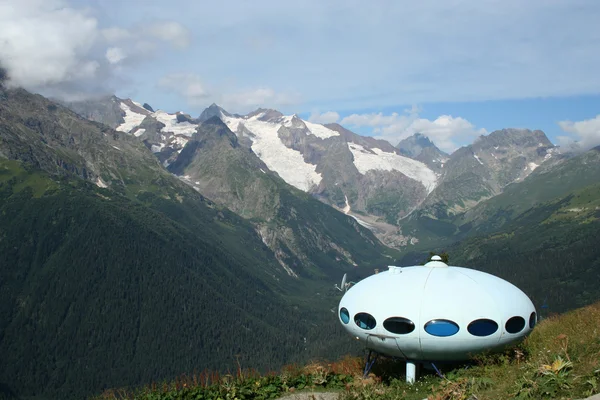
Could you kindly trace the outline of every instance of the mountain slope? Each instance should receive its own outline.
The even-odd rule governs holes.
[[[600,276],[600,248],[595,244],[600,233],[600,147],[569,159],[559,158],[554,163],[539,167],[524,180],[510,185],[500,194],[481,203],[448,223],[455,233],[429,243],[427,251],[432,248],[449,253],[452,263],[486,271],[504,278],[520,287],[530,295],[538,307],[547,302],[552,312],[560,312],[585,305],[600,299],[600,291],[596,284]],[[423,260],[424,255],[406,254],[403,264]]]
[[[287,184],[275,174],[249,149],[240,145],[236,136],[219,118],[213,117],[200,125],[192,138],[186,145],[177,158],[169,167],[169,171],[179,176],[209,198],[225,206],[254,223],[263,240],[273,251],[279,261],[290,275],[317,276],[347,269],[360,264],[384,261],[381,255],[386,252],[371,232],[361,226],[353,219],[316,200],[309,195]]]
[[[473,236],[461,242],[446,248],[452,258],[452,262],[490,272],[506,279],[527,291],[534,302],[540,307],[545,303],[552,312],[562,312],[600,300],[600,290],[597,284],[600,278],[600,249],[597,245],[597,239],[600,235],[600,182],[553,200],[537,204],[515,217],[500,228],[490,233]]]
[[[331,284],[289,277],[249,222],[205,199],[189,186],[167,172],[145,146],[134,137],[85,120],[61,106],[21,90],[0,90],[0,298],[0,389],[28,398],[81,398],[102,388],[145,383],[204,368],[228,370],[237,358],[245,366],[266,370],[297,360],[337,353],[335,338],[340,332],[328,309],[336,301],[326,289]]]
[[[510,185],[500,194],[484,202],[463,214],[453,222],[460,227],[462,232],[485,233],[501,228],[504,224],[509,223],[511,219],[538,204],[568,196],[589,186],[600,183],[600,149],[597,148],[568,159],[557,159],[555,163],[546,167],[540,167],[521,182]]]
[[[523,129],[504,129],[479,138],[472,144],[459,149],[449,156],[442,152],[425,136],[416,134],[398,144],[397,149],[388,142],[358,135],[337,124],[320,125],[303,120],[296,115],[286,116],[276,110],[260,109],[243,116],[231,114],[214,104],[205,110],[197,120],[181,113],[167,114],[159,110],[153,113],[130,100],[118,100],[123,120],[117,128],[138,136],[166,167],[177,160],[184,146],[191,140],[201,123],[215,117],[221,119],[237,137],[237,145],[252,151],[262,163],[251,166],[256,174],[261,170],[277,174],[287,183],[346,213],[368,228],[386,245],[397,248],[418,243],[425,245],[441,240],[449,240],[457,231],[454,219],[482,202],[503,192],[510,184],[521,181],[543,164],[543,169],[561,158],[543,132]],[[215,188],[218,179],[212,181],[213,191],[225,189]],[[244,213],[253,213],[247,208]]]
[[[552,154],[551,150],[553,146],[543,132],[513,129],[498,130],[486,136],[482,136],[473,144],[459,149],[451,155],[444,167],[444,174],[440,183],[420,208],[426,212],[431,205],[431,213],[437,218],[441,218],[464,211],[481,201],[498,194],[509,184],[523,179]],[[445,215],[439,213],[441,204],[446,210]]]
[[[387,142],[357,135],[335,124],[326,126],[303,120],[296,115],[286,116],[275,110],[259,109],[245,116],[231,114],[214,104],[204,110],[197,120],[180,113],[167,114],[159,110],[152,113],[130,100],[118,100],[122,115],[102,121],[118,119],[119,125],[112,126],[139,137],[166,167],[174,162],[186,143],[191,139],[200,123],[208,121],[212,117],[219,117],[235,133],[241,146],[251,149],[271,172],[275,172],[287,183],[351,215],[373,231],[384,243],[395,246],[406,241],[395,225],[398,219],[406,215],[425,198],[435,185],[437,178],[435,173],[423,163],[401,155],[400,151]],[[101,114],[86,110],[84,115],[93,118]]]
[[[419,133],[415,133],[415,134],[399,142],[396,146],[402,154],[424,163],[433,170],[439,173],[448,159],[449,158],[448,154],[439,150],[429,138]]]
[[[520,182],[528,176],[541,164],[551,164],[560,160],[555,149],[543,132],[520,129],[505,129],[480,137],[471,145],[463,147],[454,152],[444,166],[440,182],[431,193],[407,219],[402,221],[402,229],[417,237],[425,244],[448,239],[458,232],[454,220],[459,216],[484,201],[502,193],[508,185]]]
[[[92,123],[61,106],[42,97],[19,89],[7,91],[0,90],[0,157],[21,160],[52,174],[63,174],[72,173],[101,187],[108,186],[123,193],[133,185],[128,184],[134,180],[138,184],[159,186],[166,175],[157,161],[141,142],[126,134],[112,130],[102,124]]]

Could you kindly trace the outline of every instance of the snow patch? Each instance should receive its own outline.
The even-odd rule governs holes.
[[[532,171],[534,171],[539,165],[533,162],[529,162],[528,165],[529,169]]]
[[[484,165],[484,164],[477,155],[473,154],[474,158],[482,165]]]
[[[224,121],[232,131],[237,133],[241,124],[255,135],[252,139],[252,143],[251,147],[253,151],[267,166],[272,171],[276,172],[289,184],[304,191],[308,191],[315,185],[319,185],[322,179],[321,174],[316,172],[316,165],[305,162],[303,156],[299,151],[288,148],[283,144],[278,135],[278,130],[282,127],[281,123],[275,123],[259,120],[264,114],[260,113],[247,119],[239,118],[224,118]]]
[[[122,132],[129,133],[133,129],[141,124],[146,117],[146,115],[135,112],[126,104],[120,101],[119,105],[121,110],[125,111],[124,122],[115,129]]]
[[[165,146],[165,145],[161,143],[158,145],[153,145],[151,146],[151,150],[153,153],[157,153],[162,151],[162,150]]]
[[[108,186],[100,177],[98,177],[95,183],[98,187],[105,188],[109,187]]]
[[[117,150],[121,151],[121,149],[119,147],[112,145],[113,148]]]
[[[179,136],[174,136],[170,143],[170,145],[174,145],[175,144],[180,146],[183,148],[188,143],[189,139],[185,137]]]
[[[197,126],[196,124],[192,124],[187,121],[181,122],[181,123],[177,121],[177,114],[169,114],[161,110],[157,110],[152,116],[165,125],[161,130],[161,132],[170,132],[176,135],[182,135],[190,137],[196,132]]]
[[[359,218],[353,215],[349,215],[353,218],[362,226],[370,230],[372,230],[376,228],[375,226],[362,220]]]
[[[422,183],[429,193],[435,188],[437,181],[436,174],[423,163],[394,153],[386,152],[378,148],[374,148],[369,151],[359,144],[349,142],[348,146],[353,155],[354,160],[354,164],[358,170],[363,175],[371,170],[384,170],[388,171],[395,170],[400,172],[410,178],[418,181]]]
[[[346,214],[347,214],[351,211],[351,207],[348,200],[347,196],[345,194],[345,206],[342,211]]]
[[[139,129],[134,132],[134,136],[137,137],[141,136],[146,130],[143,128],[141,128]]]
[[[336,136],[339,136],[339,133],[324,126],[320,124],[317,124],[306,121],[303,121],[312,134],[317,137],[323,139],[325,139]]]
[[[238,129],[239,125],[243,120],[244,119],[238,118],[228,117],[224,115],[221,115],[221,119],[228,127],[231,131],[237,134]]]

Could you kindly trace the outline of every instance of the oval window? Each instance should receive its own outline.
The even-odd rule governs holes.
[[[386,330],[392,333],[399,334],[407,334],[412,332],[415,328],[414,323],[410,320],[405,318],[399,317],[390,317],[383,322],[383,325]]]
[[[349,313],[347,309],[345,308],[341,308],[340,311],[340,317],[341,321],[345,324],[348,324],[350,319]]]
[[[533,329],[535,326],[537,322],[537,317],[536,312],[532,312],[529,319],[529,325],[530,329]]]
[[[446,337],[451,336],[455,334],[459,331],[459,326],[455,322],[448,320],[440,319],[432,320],[425,324],[424,330],[431,335],[441,337]]]
[[[525,319],[519,316],[515,316],[513,317],[512,317],[506,322],[505,326],[506,332],[514,334],[520,332],[525,326]]]
[[[475,336],[483,337],[491,335],[495,333],[498,329],[498,325],[495,321],[488,319],[479,319],[472,322],[468,325],[467,329],[469,333]]]
[[[354,320],[357,326],[358,326],[363,329],[368,330],[374,329],[376,325],[376,321],[375,318],[371,315],[367,313],[359,313],[355,315]]]

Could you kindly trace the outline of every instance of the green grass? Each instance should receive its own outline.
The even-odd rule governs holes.
[[[559,316],[553,316],[540,322],[533,332],[523,343],[500,354],[482,355],[466,364],[446,368],[442,379],[430,373],[423,373],[413,386],[404,381],[403,363],[388,361],[379,362],[367,378],[362,377],[363,359],[356,357],[347,357],[335,363],[314,362],[304,367],[287,367],[278,373],[260,375],[252,371],[243,371],[239,365],[234,373],[223,375],[205,372],[182,377],[170,382],[154,383],[142,388],[134,389],[108,390],[93,399],[98,400],[132,399],[139,400],[194,399],[271,399],[299,391],[320,391],[337,392],[342,400],[399,399],[465,400],[474,396],[478,399],[504,399],[515,398],[532,399],[551,398],[562,399],[583,398],[600,392],[600,302]]]
[[[24,165],[17,161],[2,159],[0,159],[0,185],[11,180],[12,180],[13,188],[12,190],[17,194],[26,188],[31,188],[34,198],[38,198],[40,197],[49,190],[58,188],[58,184],[53,181],[48,179],[46,175],[38,171],[28,171]]]

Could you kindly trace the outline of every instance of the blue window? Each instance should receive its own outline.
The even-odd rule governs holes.
[[[530,329],[533,329],[535,326],[537,321],[537,317],[536,312],[532,312],[529,319],[529,325]]]
[[[514,334],[519,332],[522,331],[525,326],[525,319],[519,316],[514,316],[509,319],[506,323],[505,328],[508,333]]]
[[[427,333],[434,336],[442,337],[446,337],[451,336],[455,334],[459,331],[459,326],[454,322],[449,320],[439,319],[435,319],[437,320],[432,320],[425,324],[424,328]]]
[[[483,337],[491,335],[495,333],[498,329],[498,325],[495,321],[488,319],[479,319],[472,322],[468,325],[467,329],[469,333],[475,336]]]
[[[399,334],[407,334],[412,332],[415,328],[414,324],[411,320],[401,317],[390,317],[383,322],[383,325],[386,330],[392,333]]]
[[[348,324],[350,320],[350,318],[348,310],[345,308],[341,308],[340,311],[340,318],[344,324]]]
[[[376,325],[376,321],[375,318],[371,315],[367,313],[359,313],[355,315],[354,320],[357,326],[358,326],[363,329],[368,330],[374,329]]]

